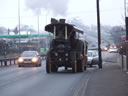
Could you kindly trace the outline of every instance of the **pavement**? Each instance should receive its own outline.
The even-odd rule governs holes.
[[[99,69],[95,70],[95,73],[94,71],[89,81],[88,82],[86,89],[85,94],[84,96],[128,96],[128,73],[122,70],[121,65],[116,62],[105,62],[103,65],[103,69]]]

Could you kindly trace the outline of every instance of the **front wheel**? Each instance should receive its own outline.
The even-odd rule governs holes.
[[[65,70],[69,69],[67,68],[69,67],[65,66]]]
[[[19,63],[18,67],[22,67],[21,63],[20,65]]]
[[[93,67],[92,63],[91,62],[89,66],[92,67]]]

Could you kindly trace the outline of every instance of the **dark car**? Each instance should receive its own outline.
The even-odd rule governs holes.
[[[18,59],[18,65],[19,67],[28,66],[41,66],[41,57],[37,51],[24,51]]]
[[[118,52],[118,48],[111,48],[107,51],[110,53],[117,53]]]

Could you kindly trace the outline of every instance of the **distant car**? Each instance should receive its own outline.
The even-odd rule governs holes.
[[[98,56],[99,58],[98,53],[96,50],[89,50],[88,53],[88,64],[91,68],[93,65],[97,65],[99,63]]]
[[[108,47],[104,47],[104,51],[108,51]]]
[[[118,52],[118,48],[109,48],[108,52],[111,53],[117,53]]]
[[[108,49],[108,46],[101,46],[101,50],[104,51],[108,51],[109,47]]]
[[[24,51],[18,59],[18,66],[20,67],[29,66],[33,66],[31,65],[38,67],[36,66],[41,66],[41,57],[37,51]]]
[[[91,47],[96,47],[96,45],[92,45]]]

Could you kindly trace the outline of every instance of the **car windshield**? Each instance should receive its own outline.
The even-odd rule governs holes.
[[[65,29],[64,28],[66,27],[62,26],[57,26],[56,25],[57,29],[55,36],[56,34],[56,38],[64,38],[65,36]]]
[[[31,57],[36,56],[36,52],[23,52],[21,55],[21,57]]]
[[[112,49],[118,49],[116,48],[109,48]]]
[[[88,53],[88,57],[94,57],[98,56],[98,55],[97,51],[89,51]]]
[[[92,52],[88,52],[88,57],[92,57]]]
[[[95,52],[93,52],[93,56],[95,57],[99,55],[98,54],[95,50]]]

